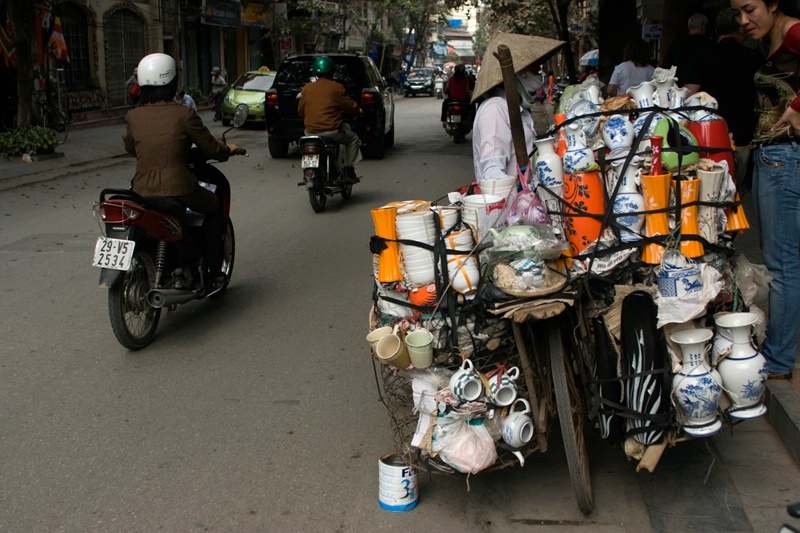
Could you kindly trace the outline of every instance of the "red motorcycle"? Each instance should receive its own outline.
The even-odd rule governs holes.
[[[173,199],[165,197],[143,197],[127,189],[104,189],[94,207],[95,215],[105,233],[96,243],[93,265],[101,268],[100,285],[109,288],[108,307],[112,329],[120,344],[131,350],[143,349],[153,340],[162,308],[174,309],[180,304],[223,294],[231,278],[235,254],[234,230],[230,217],[230,186],[228,180],[217,168],[201,158],[198,150],[192,149],[190,165],[202,186],[213,191],[220,197],[226,228],[221,242],[223,262],[220,269],[224,275],[224,281],[215,285],[205,279],[203,215],[189,210]],[[246,117],[247,110],[236,109],[234,127],[240,126]],[[246,150],[239,148],[232,153],[246,156]]]

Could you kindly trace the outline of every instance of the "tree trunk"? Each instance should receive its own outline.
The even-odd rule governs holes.
[[[7,4],[15,43],[16,54],[18,105],[18,111],[17,126],[31,125],[33,121],[33,92],[34,84],[33,67],[35,60],[35,38],[33,33],[35,26],[35,18],[34,3],[26,0],[12,0]]]

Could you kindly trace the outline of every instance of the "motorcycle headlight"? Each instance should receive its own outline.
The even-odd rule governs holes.
[[[231,96],[226,95],[224,98],[224,102],[228,104],[232,104],[233,102],[233,100]]]
[[[260,106],[263,107],[265,106],[266,99],[264,98],[262,98],[259,103]]]

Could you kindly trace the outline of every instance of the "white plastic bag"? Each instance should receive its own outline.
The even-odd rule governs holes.
[[[748,259],[743,254],[736,257],[736,265],[734,271],[736,275],[738,286],[742,294],[745,304],[749,307],[754,305],[768,313],[769,284],[772,279],[766,267],[762,265],[750,263]]]
[[[477,473],[487,468],[497,461],[497,452],[492,437],[479,419],[468,421],[463,421],[450,431],[441,436],[439,457],[448,464],[463,473]]]

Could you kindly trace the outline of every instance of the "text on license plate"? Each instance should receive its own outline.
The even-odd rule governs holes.
[[[304,168],[319,167],[319,154],[314,154],[312,155],[303,155],[301,162],[301,168],[306,169]]]
[[[96,244],[92,266],[127,271],[130,267],[133,256],[135,244],[134,241],[102,237],[99,237]]]
[[[450,122],[454,122],[457,123],[461,122],[461,116],[457,115],[453,115],[449,117]]]

